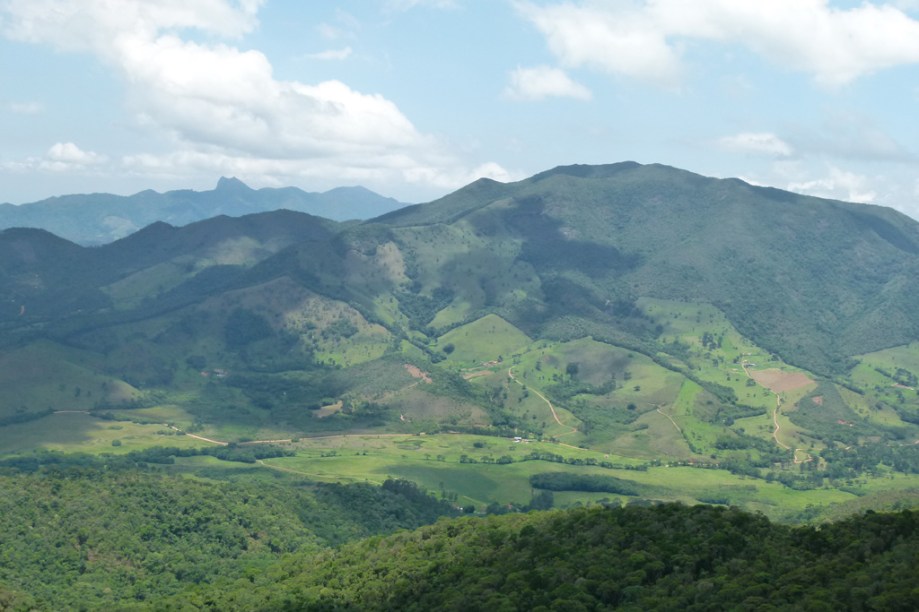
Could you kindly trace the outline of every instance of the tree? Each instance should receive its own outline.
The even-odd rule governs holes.
[[[265,318],[247,309],[238,308],[229,315],[225,327],[225,340],[228,347],[235,349],[242,348],[255,341],[273,335],[273,330]]]

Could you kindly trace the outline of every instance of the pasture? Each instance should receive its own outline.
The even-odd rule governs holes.
[[[0,452],[12,454],[23,453],[34,450],[48,450],[65,452],[104,453],[120,454],[157,446],[171,446],[183,448],[200,447],[204,442],[182,435],[163,424],[140,424],[127,421],[112,421],[100,419],[84,413],[71,412],[54,414],[30,422],[0,427]]]

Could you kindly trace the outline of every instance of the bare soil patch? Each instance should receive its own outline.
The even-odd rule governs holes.
[[[336,403],[324,406],[314,412],[314,418],[325,418],[334,414],[341,410],[343,406],[343,402],[341,401],[336,402]]]
[[[433,382],[428,373],[421,370],[418,367],[411,364],[403,364],[408,373],[414,378],[420,379],[427,384],[431,384]]]
[[[806,375],[798,372],[786,372],[778,369],[756,370],[748,369],[747,371],[750,377],[754,379],[757,383],[767,388],[774,393],[780,393],[801,388],[816,383]]]

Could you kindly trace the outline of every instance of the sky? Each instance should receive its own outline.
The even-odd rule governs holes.
[[[629,160],[670,165],[713,177],[733,177],[812,195],[890,206],[919,219],[919,0],[859,2],[839,0],[293,0],[0,0],[0,202],[23,203],[63,194],[213,188],[220,176],[236,176],[253,187],[296,186],[311,192],[356,184],[407,202],[431,201],[482,176],[512,182],[559,165],[612,163]]]

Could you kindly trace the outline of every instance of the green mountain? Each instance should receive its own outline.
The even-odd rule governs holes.
[[[890,209],[825,200],[749,185],[738,180],[716,180],[662,166],[626,163],[600,167],[580,166],[558,168],[509,186],[482,180],[435,203],[403,209],[376,219],[409,234],[415,227],[461,227],[502,245],[508,252],[483,265],[486,270],[512,262],[539,279],[541,303],[517,305],[507,299],[513,289],[488,296],[482,307],[502,310],[512,322],[537,334],[553,325],[559,313],[613,326],[618,315],[629,314],[634,300],[643,297],[708,302],[722,310],[737,329],[770,350],[803,367],[825,373],[846,367],[847,357],[900,344],[918,336],[919,311],[912,307],[919,250],[919,224]]]
[[[234,217],[282,209],[303,212],[335,220],[366,219],[402,207],[403,203],[379,195],[362,187],[341,187],[322,193],[306,192],[293,187],[252,189],[236,178],[221,178],[213,191],[180,190],[163,193],[148,190],[129,196],[106,194],[67,195],[23,205],[0,204],[0,229],[18,227],[41,228],[79,244],[90,245],[105,244],[127,236],[152,223],[164,222],[177,227],[221,215]]]
[[[295,243],[306,243],[313,240],[326,241],[339,230],[335,222],[301,213],[281,210],[237,218],[222,216],[177,228],[160,221],[120,240],[98,247],[81,247],[44,230],[17,228],[0,231],[0,288],[6,299],[0,310],[0,321],[15,324],[26,322],[31,327],[63,322],[72,316],[106,315],[115,304],[117,297],[126,298],[125,289],[118,291],[112,287],[136,286],[138,293],[148,298],[151,292],[162,293],[193,278],[198,284],[228,268],[234,270],[249,267]]]
[[[264,459],[267,468],[328,480],[380,482],[385,476],[403,477],[468,507],[528,507],[537,491],[552,491],[557,505],[612,498],[735,504],[789,521],[895,504],[919,491],[919,312],[913,306],[919,269],[919,223],[888,209],[813,198],[660,166],[625,164],[561,167],[509,185],[483,179],[439,200],[387,213],[366,222],[339,223],[288,210],[210,219],[177,228],[160,222],[105,246],[82,247],[41,230],[7,229],[0,234],[0,449],[15,454],[42,448],[95,453],[169,446],[176,430],[188,446],[282,439],[295,455]]]

